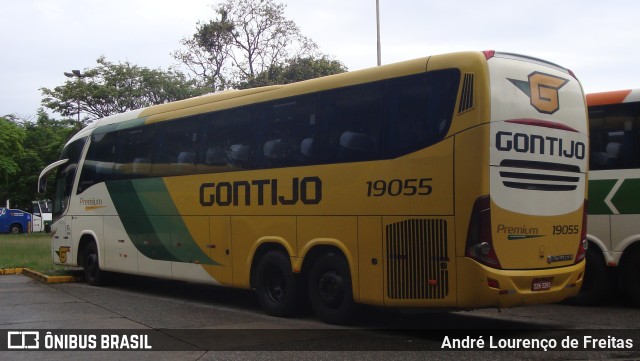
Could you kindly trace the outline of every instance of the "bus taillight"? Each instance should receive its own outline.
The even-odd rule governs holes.
[[[495,55],[495,50],[486,50],[482,52],[485,56],[486,60],[488,60],[494,57]]]
[[[588,248],[587,233],[587,211],[588,205],[586,200],[585,200],[583,209],[583,213],[582,228],[579,246],[578,250],[576,254],[575,261],[574,263],[578,263],[584,259],[586,255],[586,249]]]
[[[484,196],[479,198],[475,201],[469,225],[466,246],[465,256],[473,259],[487,266],[495,268],[501,268],[500,263],[494,249],[492,239],[491,217],[490,206],[490,200],[489,196]]]

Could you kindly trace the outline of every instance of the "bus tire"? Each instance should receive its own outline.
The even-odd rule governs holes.
[[[18,234],[22,233],[22,228],[20,224],[12,224],[10,227],[10,232],[13,234]]]
[[[318,258],[313,265],[310,271],[308,283],[308,291],[310,303],[317,317],[326,323],[335,324],[348,324],[354,321],[357,315],[357,311],[358,307],[353,298],[352,284],[349,266],[347,261],[342,254],[334,253],[326,253]]]
[[[586,250],[585,265],[585,272],[582,285],[578,295],[571,299],[570,303],[578,305],[589,306],[594,306],[602,304],[611,293],[613,288],[609,278],[609,271],[602,254],[595,249],[593,245]]]
[[[635,306],[640,307],[640,249],[635,249],[629,256],[625,258],[625,262],[622,266],[621,273],[623,288],[627,295]]]
[[[287,317],[293,315],[297,309],[298,303],[296,279],[292,271],[291,264],[289,257],[280,251],[273,250],[266,253],[260,260],[256,268],[256,285],[255,289],[258,300],[262,308],[270,315],[278,317]]]
[[[106,277],[104,272],[100,269],[98,253],[96,244],[92,240],[85,248],[83,254],[83,264],[84,276],[87,283],[93,286],[99,286],[104,284]]]

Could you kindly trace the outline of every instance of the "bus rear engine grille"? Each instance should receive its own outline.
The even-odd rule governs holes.
[[[448,295],[449,285],[447,238],[447,221],[440,219],[412,219],[386,225],[387,290],[387,294],[390,299],[442,299]]]
[[[500,176],[504,186],[509,188],[544,191],[571,191],[576,190],[580,180],[580,168],[577,166],[566,164],[535,161],[511,160],[506,159],[500,163]]]

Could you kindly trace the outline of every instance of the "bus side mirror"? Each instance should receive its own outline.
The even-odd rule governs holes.
[[[46,191],[47,183],[47,178],[46,176],[40,178],[38,184],[38,193],[43,193]]]
[[[61,159],[49,165],[43,169],[39,176],[38,181],[38,193],[43,193],[46,191],[47,181],[47,177],[49,173],[61,165],[66,163],[69,159]]]

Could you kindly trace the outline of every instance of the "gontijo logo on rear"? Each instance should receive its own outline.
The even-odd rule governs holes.
[[[507,79],[530,98],[530,104],[537,110],[542,113],[548,114],[552,114],[560,109],[560,105],[558,92],[560,88],[567,84],[568,80],[563,78],[535,71],[528,75],[528,81],[512,79]]]

